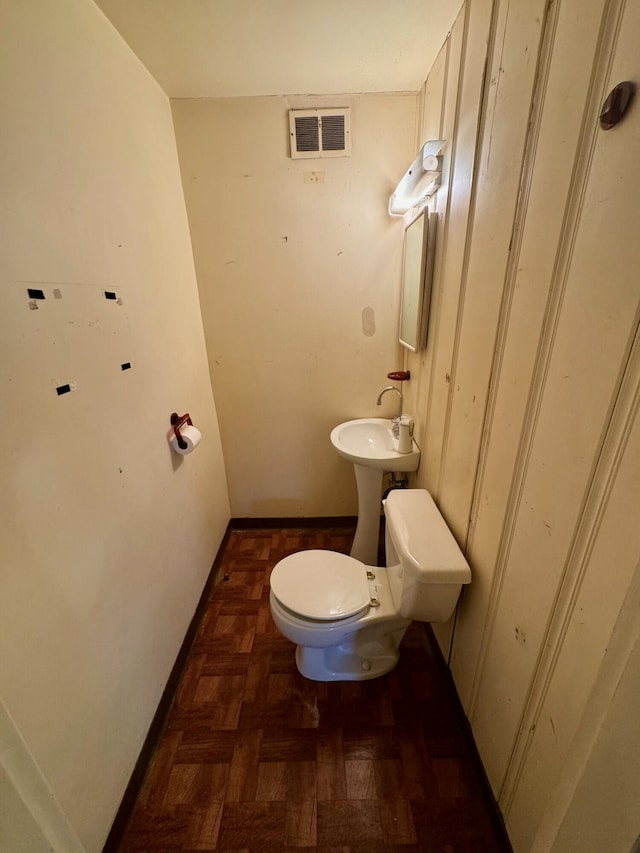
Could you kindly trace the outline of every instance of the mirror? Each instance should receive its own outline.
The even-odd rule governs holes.
[[[421,212],[405,229],[404,242],[399,343],[415,352],[426,346],[430,302],[436,227],[438,218],[436,213],[429,213],[428,208],[424,208]]]

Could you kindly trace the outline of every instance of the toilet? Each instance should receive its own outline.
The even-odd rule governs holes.
[[[429,493],[421,488],[391,491],[384,502],[386,567],[371,567],[345,554],[324,550],[300,551],[284,558],[274,568],[271,575],[270,608],[275,624],[282,634],[297,645],[295,656],[297,668],[303,676],[316,681],[362,680],[375,678],[388,672],[398,663],[400,642],[411,621],[444,622],[453,614],[463,584],[472,581],[469,565]]]

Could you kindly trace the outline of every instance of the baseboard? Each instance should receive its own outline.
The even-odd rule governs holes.
[[[143,784],[154,753],[166,725],[183,671],[201,621],[205,612],[211,588],[215,581],[232,528],[230,521],[223,537],[197,606],[182,643],[128,784],[115,817],[110,831],[103,848],[103,853],[116,853],[121,843]]]
[[[357,523],[357,516],[336,516],[334,517],[307,517],[277,518],[273,517],[263,518],[252,518],[246,517],[232,518],[230,522],[231,529],[244,530],[250,529],[305,528],[331,528],[354,527]]]

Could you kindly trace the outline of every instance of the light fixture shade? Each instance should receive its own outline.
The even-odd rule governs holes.
[[[389,201],[389,214],[393,216],[402,216],[407,210],[433,195],[440,185],[442,166],[442,159],[441,152],[447,142],[440,140],[433,140],[425,143],[415,159],[400,181]]]

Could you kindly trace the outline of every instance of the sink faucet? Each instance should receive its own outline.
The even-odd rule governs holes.
[[[380,406],[382,402],[382,396],[389,391],[395,391],[399,396],[399,407],[398,416],[393,419],[393,434],[396,439],[399,435],[399,422],[402,415],[403,407],[403,394],[400,388],[391,385],[384,388],[380,393],[377,399],[377,405]]]

